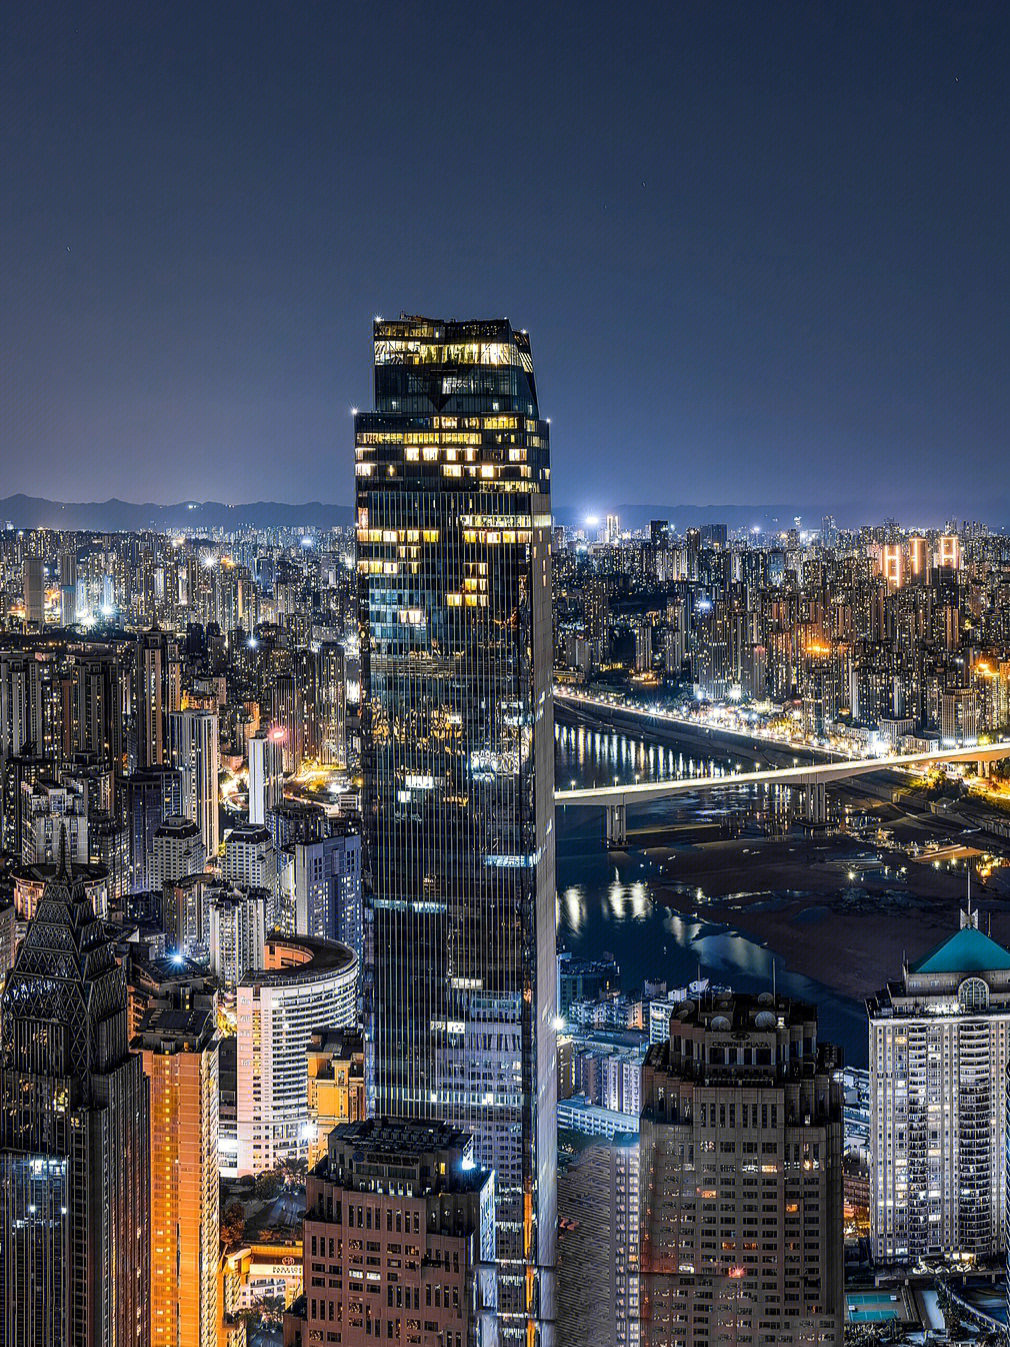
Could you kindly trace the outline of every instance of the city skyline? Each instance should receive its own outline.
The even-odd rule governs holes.
[[[831,0],[563,6],[508,0],[279,5],[276,0],[42,6],[11,0],[0,57],[4,359],[0,517],[0,1347],[872,1347],[1010,1342],[1010,303],[1010,11],[991,0]]]
[[[4,453],[11,488],[54,497],[163,500],[171,496],[237,500],[239,466],[251,499],[330,499],[349,504],[343,454],[352,407],[367,403],[362,332],[370,316],[408,311],[509,316],[535,330],[554,436],[558,504],[588,514],[651,498],[765,506],[806,487],[796,505],[911,515],[968,514],[980,482],[994,523],[1010,516],[1001,451],[1008,425],[1004,246],[1006,14],[997,6],[720,7],[687,4],[654,16],[626,16],[616,35],[602,6],[590,5],[573,27],[563,11],[493,6],[476,25],[465,8],[300,9],[167,13],[148,3],[59,21],[17,4],[3,60],[10,208],[0,228],[9,264],[2,297],[11,332]]]

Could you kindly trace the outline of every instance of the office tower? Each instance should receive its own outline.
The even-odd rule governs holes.
[[[900,543],[882,544],[880,557],[881,573],[887,586],[892,589],[902,588],[903,578],[904,549]]]
[[[60,621],[63,626],[70,626],[76,623],[78,618],[77,607],[77,556],[72,552],[61,552],[59,559],[60,614]]]
[[[556,1233],[555,1030],[552,646],[548,424],[540,419],[528,336],[501,321],[459,322],[404,318],[374,324],[375,410],[355,416],[365,878],[370,926],[366,938],[369,1087],[377,1114],[442,1117],[475,1136],[477,1164],[495,1170],[498,1211],[499,1307],[503,1334],[510,1341],[551,1334]]]
[[[151,889],[161,890],[165,885],[195,874],[203,873],[206,868],[207,855],[203,838],[199,825],[192,818],[181,815],[171,815],[154,831],[152,860],[150,867]]]
[[[262,968],[268,926],[267,913],[269,896],[263,889],[235,888],[216,886],[206,891],[210,962],[211,970],[226,987],[235,988],[247,971]]]
[[[619,539],[620,533],[620,522],[618,514],[607,514],[606,521],[605,539],[608,544],[616,543]]]
[[[266,826],[247,823],[240,823],[231,829],[226,837],[221,869],[222,877],[231,883],[264,889],[273,894],[277,884],[277,853],[270,834]]]
[[[358,831],[348,825],[338,832],[311,842],[296,842],[286,849],[290,862],[286,871],[286,884],[295,916],[295,930],[301,934],[338,940],[349,945],[360,957],[362,948],[361,842]]]
[[[353,952],[343,945],[301,937],[271,937],[266,942],[262,969],[245,973],[236,992],[237,1044],[237,1171],[240,1176],[274,1169],[282,1160],[306,1155],[310,1133],[307,1099],[307,1052],[313,1031],[321,1025],[339,1029],[354,1024],[359,964]]]
[[[303,1296],[284,1317],[285,1347],[308,1347],[339,1327],[341,1347],[368,1347],[377,1340],[474,1347],[495,1347],[498,1341],[495,1321],[494,1174],[475,1165],[472,1139],[444,1122],[370,1120],[343,1125],[328,1136],[326,1160],[308,1177],[303,1242]],[[368,1258],[360,1249],[364,1242],[372,1252]]]
[[[254,736],[248,743],[249,767],[249,823],[254,824],[265,824],[268,812],[283,801],[283,753],[281,745],[274,732]]]
[[[217,1347],[219,1243],[218,1084],[215,997],[181,982],[171,985],[144,1014],[135,1046],[140,1050],[150,1095],[150,1347]]]
[[[152,874],[156,831],[168,818],[180,815],[182,804],[182,774],[168,766],[155,766],[116,780],[117,809],[125,824],[127,835],[128,867],[128,891],[133,894],[161,887]]]
[[[136,767],[141,769],[164,765],[167,755],[166,736],[167,716],[181,709],[181,666],[174,642],[170,642],[166,634],[156,628],[140,637],[137,644],[134,688],[135,704]]]
[[[21,836],[20,857],[24,865],[55,863],[61,837],[65,836],[71,861],[76,864],[87,864],[90,858],[89,845],[87,797],[82,784],[66,777],[62,783],[49,779],[41,779],[32,784],[27,781],[22,783]]]
[[[558,1209],[560,1230],[557,1347],[636,1347],[640,1340],[639,1229],[639,1149],[637,1132],[620,1132],[611,1140],[566,1134],[572,1152],[559,1160]]]
[[[917,964],[903,966],[901,978],[868,1000],[870,1077],[871,1239],[873,1258],[882,1263],[914,1261],[925,1257],[990,1259],[1005,1250],[1004,1213],[1006,1186],[1006,1114],[1002,1089],[1010,1056],[1010,953],[978,929],[978,913],[962,912],[960,929]]]
[[[708,548],[726,548],[728,541],[728,526],[724,524],[712,523],[702,525],[700,529],[700,541],[702,546]]]
[[[940,726],[941,744],[945,746],[956,746],[969,745],[977,742],[979,730],[979,699],[977,691],[967,688],[953,688],[940,695]]]
[[[319,724],[319,756],[322,763],[330,765],[343,765],[347,762],[346,739],[346,710],[345,661],[343,648],[337,641],[325,641],[319,646],[316,708]]]
[[[23,580],[23,598],[26,624],[31,628],[38,629],[44,625],[44,599],[45,595],[43,562],[40,556],[26,555],[24,559]]]
[[[148,1129],[147,1091],[140,1058],[128,1050],[126,981],[107,936],[63,851],[18,951],[14,969],[6,979],[0,1011],[0,1338],[12,1347],[95,1347],[146,1347],[149,1342]]]
[[[684,1002],[671,1016],[669,1040],[650,1046],[643,1071],[643,1110],[640,1129],[641,1271],[641,1342],[645,1347],[733,1347],[746,1337],[757,1347],[842,1343],[844,1319],[842,1221],[843,1098],[832,1074],[839,1063],[834,1048],[818,1043],[815,1008],[763,992],[759,997],[725,995]]]
[[[26,787],[30,789],[37,783],[52,774],[54,764],[52,759],[31,754],[14,754],[5,758],[0,764],[0,793],[2,797],[2,850],[13,855],[19,855],[22,846],[23,826],[22,812],[24,804]]]
[[[927,540],[921,536],[913,536],[908,539],[909,559],[909,567],[912,578],[917,581],[928,581],[930,572],[930,555]]]
[[[326,1154],[328,1137],[333,1128],[344,1123],[361,1121],[365,1116],[364,1047],[362,1036],[358,1029],[335,1029],[323,1028],[312,1032],[307,1053],[308,1096],[307,1103],[311,1131],[308,1142],[308,1166],[310,1170]]]
[[[169,748],[171,765],[182,772],[183,788],[183,813],[198,823],[208,858],[216,857],[219,843],[218,788],[219,755],[218,732],[218,715],[204,710],[187,710],[169,713]]]

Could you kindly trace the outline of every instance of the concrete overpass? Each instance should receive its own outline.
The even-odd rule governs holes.
[[[627,839],[627,808],[636,804],[704,790],[717,790],[736,786],[759,785],[790,786],[804,791],[806,817],[809,822],[822,823],[827,820],[826,787],[828,783],[882,771],[962,761],[978,762],[985,771],[988,764],[1010,756],[1010,740],[991,744],[949,748],[929,752],[862,759],[843,760],[792,767],[744,772],[738,771],[706,776],[611,786],[555,790],[555,804],[561,806],[596,806],[605,809],[605,832],[608,846],[623,846]]]

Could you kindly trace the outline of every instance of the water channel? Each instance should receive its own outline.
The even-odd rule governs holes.
[[[848,1062],[865,1066],[867,1055],[866,1024],[863,1005],[830,990],[787,964],[752,937],[692,914],[695,906],[688,900],[679,905],[692,915],[681,915],[655,896],[660,866],[632,841],[627,852],[608,852],[603,843],[601,810],[593,808],[557,808],[558,945],[586,958],[611,953],[620,964],[624,989],[631,991],[647,978],[665,980],[673,988],[701,975],[744,992],[771,989],[773,975],[780,991],[818,1004],[820,1036],[841,1044]],[[559,787],[596,785],[700,775],[735,762],[733,754],[702,759],[695,748],[652,745],[623,733],[556,725],[556,779]],[[752,816],[757,803],[753,787],[737,787],[714,793],[689,794],[638,806],[631,824],[719,820],[728,814]]]

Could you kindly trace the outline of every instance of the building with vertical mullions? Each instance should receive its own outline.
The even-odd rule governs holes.
[[[354,417],[362,692],[361,707],[367,921],[365,985],[369,1092],[378,1115],[442,1118],[474,1135],[477,1164],[496,1171],[500,1327],[504,1340],[552,1340],[556,1224],[555,921],[549,438],[540,416],[529,339],[506,320],[463,322],[405,317],[374,323],[374,409]]]
[[[146,1347],[149,1342],[149,1280],[148,1095],[140,1058],[129,1050],[126,982],[102,923],[96,917],[83,884],[72,873],[64,847],[54,876],[47,884],[4,986],[0,1019],[0,1342],[21,1347]]]

